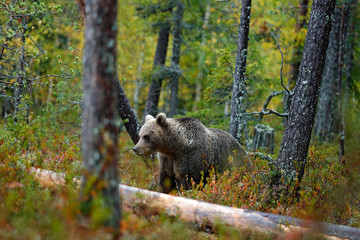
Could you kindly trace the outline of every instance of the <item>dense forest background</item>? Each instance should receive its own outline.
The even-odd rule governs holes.
[[[273,0],[252,1],[246,56],[246,71],[244,77],[244,108],[241,132],[237,139],[250,152],[254,167],[252,172],[241,170],[216,176],[214,172],[205,186],[195,186],[189,192],[181,189],[172,194],[229,206],[323,221],[360,228],[360,148],[360,45],[359,36],[360,18],[358,2],[353,0],[336,1],[324,64],[315,120],[312,126],[312,134],[305,164],[294,168],[301,168],[301,180],[284,177],[279,180],[275,161],[278,156],[287,121],[291,97],[286,93],[295,89],[309,22],[312,1],[302,0],[279,1]],[[81,177],[82,171],[81,135],[83,102],[84,23],[82,1],[66,0],[59,2],[48,0],[38,1],[18,0],[10,1],[0,0],[0,237],[8,239],[49,239],[110,238],[107,229],[100,226],[108,213],[102,209],[104,203],[99,200],[89,218],[79,217],[80,206],[76,182],[70,181],[74,177]],[[120,1],[117,7],[117,75],[118,81],[140,125],[146,113],[156,115],[159,111],[175,117],[188,116],[198,118],[207,126],[229,131],[238,44],[242,1],[179,1],[136,0]],[[165,213],[135,205],[130,209],[123,209],[121,227],[123,238],[165,238],[169,235],[193,239],[214,238],[235,239],[240,237],[262,239],[263,235],[231,229],[221,224],[209,227],[205,224],[187,224],[178,219],[169,218]],[[118,122],[119,142],[118,169],[121,183],[156,191],[158,172],[157,162],[150,159],[143,160],[131,152],[135,139],[128,134],[127,124],[133,120],[124,117]],[[33,167],[46,169],[66,174],[67,185],[59,188],[41,187],[28,170]],[[272,146],[256,149],[254,135],[257,124],[267,125],[274,137]],[[149,103],[151,91],[159,95],[156,106]]]

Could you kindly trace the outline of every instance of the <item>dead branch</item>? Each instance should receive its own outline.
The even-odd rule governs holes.
[[[289,95],[290,96],[291,94],[289,90],[287,89],[283,83],[282,71],[283,67],[284,58],[283,57],[283,53],[276,37],[272,31],[270,31],[270,32],[274,38],[276,42],[278,48],[281,54],[282,62],[281,60],[280,75],[281,84],[284,89]]]
[[[270,156],[260,152],[249,152],[247,153],[251,156],[258,157],[265,160],[269,162],[269,165],[275,165],[276,167],[276,161]]]
[[[288,115],[288,113],[280,113],[274,110],[272,110],[267,108],[265,109],[260,110],[262,111],[257,112],[243,113],[243,115],[253,115],[257,114],[264,115],[274,114],[281,117],[287,117]]]

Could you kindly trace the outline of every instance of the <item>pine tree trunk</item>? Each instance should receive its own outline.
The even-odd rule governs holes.
[[[246,103],[247,95],[245,81],[245,76],[247,55],[247,51],[249,35],[249,28],[251,13],[251,0],[242,0],[241,16],[239,29],[238,34],[238,44],[234,77],[233,87],[231,101],[230,124],[229,128],[229,132],[236,140],[240,142],[242,137],[242,133],[246,127],[246,121],[243,114],[246,110]]]
[[[339,130],[339,110],[338,105],[340,92],[339,91],[340,84],[338,71],[339,71],[340,44],[341,12],[339,4],[337,4],[334,11],[332,24],[330,35],[329,43],[327,51],[320,92],[319,97],[314,127],[314,134],[319,138],[321,142],[330,141],[334,141],[334,135],[338,134]]]
[[[161,27],[159,32],[153,66],[153,70],[155,71],[159,68],[165,64],[168,45],[170,29],[170,22],[166,21]],[[158,106],[160,95],[162,82],[162,78],[159,78],[157,74],[153,74],[152,81],[149,90],[146,103],[143,119],[144,121],[145,116],[149,114],[155,116],[158,112]]]
[[[343,112],[342,117],[349,120],[350,115],[347,114],[350,112],[350,87],[352,80],[353,76],[351,75],[354,65],[354,56],[355,32],[355,13],[356,5],[358,1],[356,0],[347,0],[348,10],[348,19],[349,19],[345,25],[346,31],[346,37],[344,47],[344,71],[343,104]],[[343,134],[345,137],[346,130],[344,124]]]
[[[169,108],[168,116],[173,117],[177,113],[178,97],[178,93],[179,81],[180,73],[179,75],[180,70],[179,61],[180,63],[181,45],[182,40],[181,37],[182,21],[184,10],[184,6],[182,2],[178,1],[176,10],[173,16],[174,27],[173,32],[173,52],[171,60],[171,68],[175,71],[171,74],[170,81],[170,87],[171,91],[170,95]]]
[[[321,82],[321,76],[323,71],[331,26],[331,17],[334,11],[335,0],[314,0],[312,6],[308,30],[306,38],[302,60],[299,70],[298,80],[297,81],[287,123],[281,145],[277,161],[279,167],[288,178],[293,179],[297,176],[300,182],[304,173],[305,163],[308,151],[313,124],[315,116],[316,104]]]
[[[86,3],[85,36],[84,61],[84,76],[83,80],[84,92],[83,126],[82,133],[82,149],[84,157],[84,170],[81,194],[81,210],[86,214],[90,213],[101,205],[101,211],[109,212],[101,223],[112,228],[115,235],[118,230],[121,214],[118,185],[118,173],[117,169],[118,159],[117,142],[118,144],[117,132],[119,120],[116,113],[117,95],[115,86],[116,74],[116,66],[117,0],[88,0]]]
[[[300,43],[299,38],[296,38],[294,42],[294,46],[292,59],[290,67],[290,77],[288,83],[288,88],[293,89],[295,86],[298,75],[300,63],[301,63],[301,56],[303,48],[303,44],[302,40]],[[305,27],[307,20],[306,22],[306,17],[308,12],[308,8],[309,0],[300,0],[298,4],[299,9],[298,12],[298,18],[295,27],[295,34],[298,34],[301,30],[301,29]],[[289,110],[291,103],[291,95],[290,97],[287,91],[285,91],[283,96],[284,108],[284,112],[289,112]],[[287,120],[287,117],[283,117],[283,123],[286,127]]]
[[[351,12],[352,5],[355,5],[357,1],[351,0],[345,0],[342,5],[341,18],[340,38],[339,61],[338,77],[339,85],[339,91],[340,93],[338,105],[340,118],[339,123],[339,134],[340,138],[339,145],[339,161],[344,164],[345,162],[344,158],[345,152],[345,112],[344,103],[347,99],[343,97],[344,95],[344,86],[343,81],[344,63],[345,55],[352,55],[352,49],[347,46],[347,37],[349,36],[351,21],[352,21]],[[346,88],[346,82],[345,84],[345,90]],[[351,68],[351,62],[350,65]]]
[[[139,121],[134,112],[125,94],[124,90],[121,85],[117,77],[116,76],[116,80],[115,87],[116,85],[117,103],[117,109],[121,119],[122,120],[124,125],[134,144],[136,144],[139,140],[139,131],[141,126]]]

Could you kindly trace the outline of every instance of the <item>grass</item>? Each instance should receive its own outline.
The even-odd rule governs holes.
[[[27,169],[32,166],[66,173],[68,180],[81,175],[81,161],[80,140],[77,132],[65,132],[58,131],[47,134],[35,123],[28,126],[19,126],[15,129],[4,127],[0,135],[0,239],[111,239],[112,236],[108,229],[94,225],[91,220],[79,215],[78,185],[69,181],[66,186],[53,189],[41,188]],[[300,185],[299,199],[290,198],[284,193],[292,193],[297,183],[289,184],[286,189],[273,189],[268,186],[273,172],[264,160],[253,159],[254,168],[252,172],[245,172],[243,168],[218,175],[212,172],[206,186],[195,186],[189,191],[176,191],[171,194],[197,199],[208,202],[266,212],[318,220],[356,227],[360,227],[359,201],[352,196],[359,193],[360,154],[356,148],[349,148],[345,167],[337,163],[337,145],[310,147],[306,173]],[[278,236],[261,234],[248,231],[232,229],[220,223],[212,227],[204,223],[186,223],[163,212],[137,205],[123,209],[121,229],[123,239],[165,239],[170,237],[175,239],[286,239],[287,235]],[[122,183],[128,185],[155,191],[158,174],[157,161],[147,162],[131,153],[132,143],[124,131],[120,137],[119,147],[121,150],[119,158],[119,170]],[[311,236],[303,236],[303,239],[311,239]]]

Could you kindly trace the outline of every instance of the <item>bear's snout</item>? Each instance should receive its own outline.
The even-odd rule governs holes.
[[[135,146],[134,145],[133,150],[136,154],[138,152],[138,148]]]
[[[145,156],[149,155],[149,148],[148,150],[145,146],[145,148],[142,146],[135,145],[132,150],[133,150],[134,153],[139,156]]]

